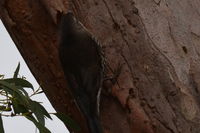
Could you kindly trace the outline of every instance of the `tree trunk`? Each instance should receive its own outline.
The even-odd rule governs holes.
[[[81,133],[89,133],[83,117],[75,105],[72,97],[69,92],[58,58],[58,24],[61,12],[67,12],[69,8],[72,8],[75,15],[100,43],[105,53],[106,65],[106,76],[116,76],[116,80],[106,80],[103,85],[103,92],[101,98],[101,103],[100,112],[101,122],[106,133],[200,133],[200,102],[198,97],[200,92],[200,56],[200,8],[199,10],[200,2],[197,0],[135,0],[89,0],[85,1],[77,0],[73,0],[70,7],[67,0],[56,0],[52,1],[44,0],[0,0],[0,15],[3,22],[22,55],[36,78],[43,88],[47,96],[57,111],[65,113],[73,117],[74,120],[78,121],[82,129]]]

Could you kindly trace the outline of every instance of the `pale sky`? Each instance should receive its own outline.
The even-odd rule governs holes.
[[[12,77],[19,61],[21,65],[19,74],[24,76],[27,80],[33,84],[34,88],[38,88],[39,86],[37,82],[33,76],[30,71],[19,52],[15,46],[9,35],[0,20],[0,74],[4,74],[7,78]],[[3,118],[3,122],[5,131],[5,133],[39,133],[36,130],[35,126],[31,122],[24,118],[17,116],[19,117],[14,117],[10,118],[6,117],[7,118]],[[53,133],[68,133],[63,123],[55,117],[53,116],[52,115],[53,121],[50,120],[46,121],[46,125],[49,130]],[[50,112],[55,112],[55,111],[44,94],[41,94],[32,98],[35,98],[33,99],[39,102],[43,102],[43,104],[49,113]]]

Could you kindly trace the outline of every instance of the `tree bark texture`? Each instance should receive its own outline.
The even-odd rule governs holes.
[[[100,113],[101,120],[105,133],[200,133],[200,101],[199,97],[200,91],[200,25],[200,1],[196,0],[111,0],[73,0],[71,3],[74,14],[101,44],[105,54],[106,64],[106,76],[115,76],[117,72],[117,80],[106,80],[103,85],[103,91],[101,101]],[[67,12],[70,3],[66,0],[1,0],[0,5],[0,14],[3,22],[29,67],[38,81],[42,86],[47,96],[57,111],[69,114],[80,124],[82,129],[81,133],[88,133],[86,125],[83,117],[76,107],[70,94],[58,59],[58,22],[60,18],[60,12]]]

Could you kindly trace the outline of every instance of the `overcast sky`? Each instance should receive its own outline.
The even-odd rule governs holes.
[[[17,66],[17,65],[19,61],[21,65],[19,74],[24,76],[27,80],[33,84],[34,88],[38,88],[39,86],[37,82],[33,76],[28,68],[19,52],[15,46],[9,35],[0,20],[0,74],[4,74],[7,77],[11,77],[13,74]],[[7,118],[3,118],[4,127],[5,129],[5,133],[35,133],[36,129],[34,125],[29,121],[22,117],[17,117]],[[66,129],[63,123],[60,121],[55,117],[53,117],[53,121],[50,120],[46,121],[46,125],[49,130],[53,133],[67,133]],[[40,94],[40,95],[33,97],[35,101],[43,102],[43,104],[49,113],[50,112],[55,112],[55,111],[44,94]]]

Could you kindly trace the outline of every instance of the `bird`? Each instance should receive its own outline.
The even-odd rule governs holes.
[[[81,22],[76,19],[72,12],[67,13],[62,15],[59,30],[60,30],[59,53],[60,62],[66,78],[70,89],[79,108],[82,113],[87,121],[87,123],[90,133],[103,133],[102,128],[99,116],[99,109],[101,89],[102,84],[103,72],[103,58],[102,51],[101,47],[99,43],[92,35],[83,25]]]

